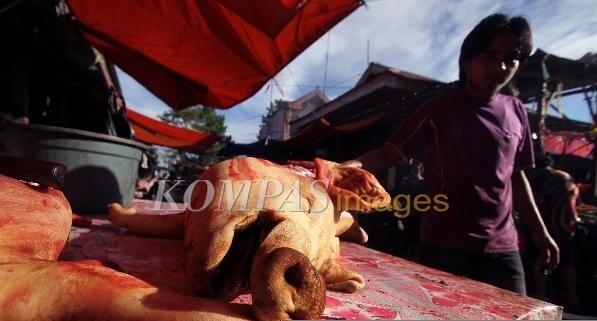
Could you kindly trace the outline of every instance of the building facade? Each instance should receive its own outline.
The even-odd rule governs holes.
[[[292,137],[290,127],[290,123],[298,119],[310,114],[319,107],[326,104],[330,101],[320,88],[315,88],[315,89],[299,98],[290,102],[276,111],[266,122],[261,128],[258,137],[259,140],[266,139],[271,139],[281,141],[289,140]]]

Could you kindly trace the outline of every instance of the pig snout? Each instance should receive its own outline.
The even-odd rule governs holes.
[[[255,315],[260,321],[302,319],[317,319],[321,317],[325,306],[325,283],[323,278],[305,255],[298,251],[287,247],[282,247],[274,250],[264,256],[261,262],[254,262],[251,281],[251,290],[253,297],[253,308]]]

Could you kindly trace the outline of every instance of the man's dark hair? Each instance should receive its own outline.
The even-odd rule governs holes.
[[[499,34],[505,33],[514,36],[517,40],[517,49],[519,53],[518,59],[522,65],[527,61],[532,49],[532,35],[530,26],[526,19],[520,16],[512,17],[502,14],[493,14],[483,19],[466,37],[462,45],[459,61],[460,72],[459,73],[459,82],[463,86],[466,80],[466,75],[463,69],[463,64],[471,61],[474,57],[487,49],[493,38]]]

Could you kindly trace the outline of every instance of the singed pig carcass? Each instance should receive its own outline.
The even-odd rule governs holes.
[[[155,287],[139,279],[103,266],[101,262],[89,260],[74,262],[64,262],[56,261],[66,243],[72,222],[72,214],[70,206],[62,192],[51,188],[39,187],[0,175],[0,321],[9,320],[35,321],[40,320],[83,320],[94,321],[117,320],[197,320],[202,321],[247,320],[251,319],[251,312],[243,306],[183,295]]]
[[[390,197],[373,175],[361,169],[342,166],[336,163],[320,159],[309,162],[297,162],[294,167],[283,166],[258,158],[240,157],[216,164],[207,170],[195,184],[186,212],[180,215],[146,216],[135,214],[134,209],[124,209],[118,205],[111,205],[110,220],[137,233],[170,237],[183,234],[186,251],[186,273],[199,295],[221,299],[230,299],[242,289],[249,288],[252,295],[254,315],[261,320],[310,319],[320,318],[324,308],[326,288],[349,292],[353,292],[365,285],[361,276],[338,265],[336,261],[339,255],[339,237],[354,221],[342,217],[340,212],[348,210],[368,211],[389,204]],[[312,173],[304,175],[298,174],[296,168]]]

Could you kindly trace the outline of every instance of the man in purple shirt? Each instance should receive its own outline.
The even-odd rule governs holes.
[[[424,103],[407,119],[382,147],[344,164],[362,167],[378,174],[392,165],[406,161],[422,151],[425,157],[425,193],[432,198],[440,193],[447,196],[448,209],[441,212],[432,210],[422,214],[421,230],[422,260],[424,264],[454,273],[463,275],[510,290],[525,294],[524,273],[518,249],[517,233],[512,216],[513,207],[519,212],[522,219],[532,229],[534,242],[540,250],[541,256],[536,263],[536,268],[553,269],[558,263],[559,250],[547,231],[532,197],[531,191],[523,170],[534,166],[533,150],[526,110],[518,98],[500,94],[500,90],[510,82],[521,64],[525,63],[531,52],[532,44],[530,27],[524,18],[494,14],[481,21],[463,41],[460,58],[460,87],[443,96]]]

